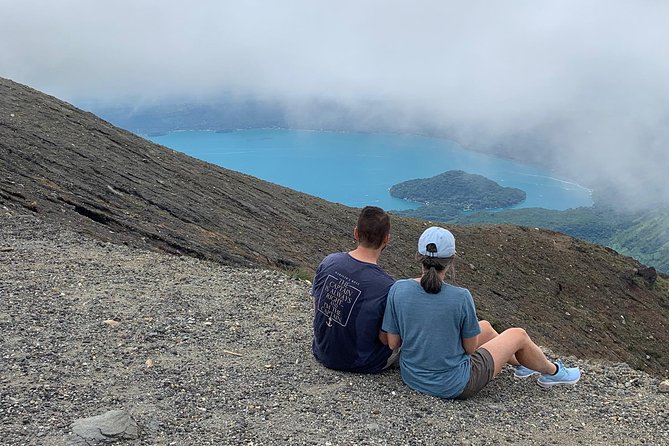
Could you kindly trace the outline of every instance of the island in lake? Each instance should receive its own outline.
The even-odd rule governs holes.
[[[405,215],[419,218],[441,220],[454,217],[462,212],[504,208],[518,204],[526,199],[526,193],[520,189],[501,186],[495,182],[481,175],[471,174],[458,170],[451,170],[430,178],[409,180],[395,185],[390,188],[390,194],[394,197],[424,204],[417,209],[396,212]]]

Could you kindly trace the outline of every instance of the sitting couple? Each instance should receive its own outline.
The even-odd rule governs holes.
[[[454,273],[455,239],[448,230],[438,227],[430,227],[419,237],[417,257],[422,267],[421,278],[395,281],[376,264],[390,237],[390,219],[388,214],[378,207],[365,207],[361,213],[353,233],[358,245],[355,250],[328,255],[317,268],[311,292],[315,305],[313,352],[316,359],[328,368],[361,373],[378,373],[399,361],[402,380],[412,389],[438,397],[464,399],[474,396],[502,370],[507,363],[515,366],[515,376],[523,378],[538,374],[538,384],[546,388],[559,384],[575,384],[580,378],[579,368],[566,368],[561,361],[550,362],[522,328],[511,328],[498,334],[487,321],[478,321],[473,298],[468,290],[444,282],[447,270]]]

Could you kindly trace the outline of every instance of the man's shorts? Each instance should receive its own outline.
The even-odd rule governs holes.
[[[456,399],[464,400],[475,395],[489,383],[493,379],[494,373],[494,361],[490,353],[484,348],[479,348],[471,355],[470,362],[471,371],[469,380],[463,391]]]
[[[398,347],[398,348],[392,351],[391,355],[387,360],[387,362],[383,370],[385,370],[389,368],[394,368],[399,366],[399,361],[400,357],[401,347]]]

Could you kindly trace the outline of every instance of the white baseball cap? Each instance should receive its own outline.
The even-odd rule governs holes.
[[[448,258],[454,256],[456,252],[455,247],[455,239],[452,233],[446,229],[434,226],[425,230],[420,237],[418,243],[418,253],[424,256],[442,258]]]

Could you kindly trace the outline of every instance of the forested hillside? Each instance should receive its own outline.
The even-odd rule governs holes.
[[[408,216],[425,219],[443,219],[449,216],[456,216],[463,212],[508,207],[522,202],[526,197],[525,192],[517,188],[503,187],[491,180],[481,175],[467,173],[460,170],[451,170],[429,178],[412,179],[392,186],[389,191],[392,196],[424,204],[417,209],[397,212]]]
[[[636,220],[633,225],[613,235],[606,244],[620,252],[638,259],[646,264],[655,266],[659,269],[665,272],[669,272],[669,210],[664,209],[650,212]]]
[[[444,215],[435,217],[436,220],[458,224],[513,224],[550,229],[612,248],[623,254],[631,256],[643,263],[664,272],[669,272],[669,211],[657,211],[625,213],[603,206],[596,205],[590,208],[578,208],[561,211],[538,208],[514,209],[497,212],[482,212],[452,216]]]

